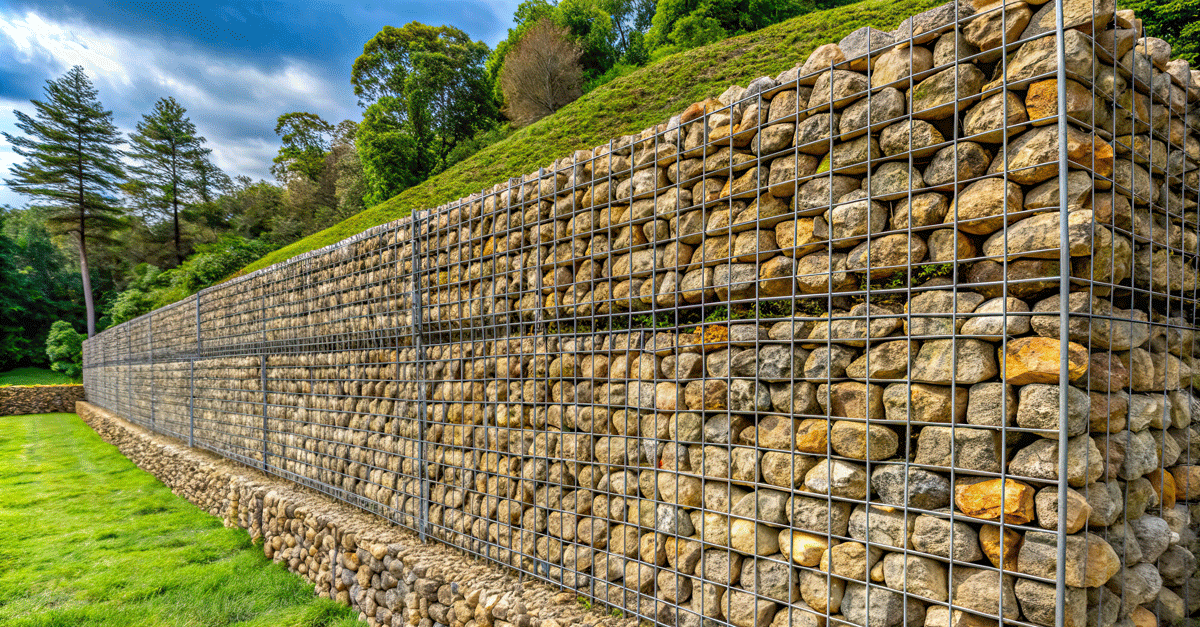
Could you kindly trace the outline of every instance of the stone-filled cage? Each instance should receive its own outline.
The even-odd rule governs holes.
[[[892,32],[866,28],[816,50],[803,65],[690,106],[663,124],[560,159],[551,166],[226,283],[106,331],[84,344],[85,384],[90,401],[153,430],[325,493],[436,540],[656,623],[682,627],[906,627],[1183,625],[1200,609],[1195,515],[1200,515],[1200,347],[1196,341],[1200,76],[1111,0],[981,1],[944,5],[908,19]],[[315,585],[340,591],[375,624],[384,584],[343,580],[335,557],[300,540],[283,554],[303,556]]]

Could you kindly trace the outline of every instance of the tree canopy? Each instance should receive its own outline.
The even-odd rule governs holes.
[[[160,211],[170,216],[173,228],[172,238],[177,263],[181,263],[186,255],[181,227],[181,210],[186,209],[197,186],[196,173],[198,163],[208,159],[203,147],[207,140],[198,134],[195,126],[186,115],[186,109],[170,96],[157,101],[152,112],[144,115],[129,140],[132,149],[126,154],[137,163],[133,169],[139,184],[130,193],[141,197],[140,202],[150,211]]]
[[[377,203],[446,167],[449,157],[459,145],[494,123],[497,113],[491,85],[483,64],[490,51],[485,44],[473,40],[462,31],[451,26],[433,26],[412,22],[401,28],[386,26],[364,46],[364,52],[352,65],[351,82],[361,105],[365,107],[364,118],[357,132],[357,147],[363,169],[367,205]]]
[[[88,246],[91,241],[105,239],[111,231],[121,227],[122,210],[114,194],[125,171],[117,155],[121,137],[113,121],[113,113],[104,109],[98,98],[98,93],[81,66],[74,66],[61,78],[47,82],[44,101],[33,100],[34,117],[16,110],[17,126],[25,135],[17,137],[3,132],[4,137],[25,160],[10,167],[11,178],[4,181],[13,191],[33,197],[39,206],[47,209],[46,222],[59,232],[71,234],[76,241],[87,314],[87,333],[89,337],[95,333],[95,310],[87,261]]]

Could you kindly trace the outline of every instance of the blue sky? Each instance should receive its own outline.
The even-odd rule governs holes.
[[[172,96],[188,109],[190,117],[213,150],[216,163],[229,174],[271,179],[269,167],[279,145],[273,130],[276,117],[290,111],[313,111],[332,123],[361,116],[349,82],[350,67],[366,42],[385,25],[400,26],[414,20],[432,24],[451,24],[493,47],[505,35],[519,0],[407,0],[391,2],[281,1],[200,3],[159,0],[128,2],[91,0],[53,1],[0,0],[0,130],[16,134],[14,109],[33,112],[28,100],[41,97],[45,80],[59,77],[74,64],[83,65],[99,90],[102,103],[114,112],[117,125],[128,133],[160,97]],[[7,177],[9,166],[20,158],[0,139],[0,177]],[[26,200],[0,184],[0,204],[22,205]]]

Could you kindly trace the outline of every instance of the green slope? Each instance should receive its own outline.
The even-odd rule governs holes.
[[[745,85],[758,76],[774,76],[804,61],[813,49],[822,44],[837,41],[857,28],[868,26],[891,30],[907,17],[943,3],[945,0],[868,0],[860,3],[812,13],[752,33],[680,53],[595,89],[558,112],[497,142],[440,174],[338,224],[268,254],[239,272],[244,274],[336,242],[374,226],[409,215],[415,209],[430,208],[476,192],[513,177],[529,173],[579,149],[595,147],[619,136],[636,132],[663,121],[694,102],[720,94],[731,84]]]

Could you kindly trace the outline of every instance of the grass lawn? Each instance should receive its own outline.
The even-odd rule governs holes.
[[[47,385],[80,383],[60,373],[49,369],[28,367],[15,369],[7,372],[0,373],[0,386],[15,385]]]
[[[73,413],[0,417],[0,623],[9,627],[87,625],[139,626],[146,625],[208,626],[231,625],[357,626],[356,613],[332,601],[316,598],[307,582],[264,557],[243,530],[223,528],[222,523],[181,498],[103,441]]]

